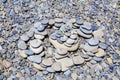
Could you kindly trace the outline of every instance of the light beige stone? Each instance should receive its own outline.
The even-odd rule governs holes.
[[[73,80],[77,80],[78,75],[77,74],[73,72],[71,75],[71,76]]]
[[[46,58],[48,59],[43,59],[42,64],[44,64],[46,66],[50,66],[54,63],[53,62],[52,58]]]
[[[77,65],[80,64],[84,63],[85,59],[84,61],[84,57],[83,59],[79,54],[79,56],[75,56],[71,59],[73,59],[73,63]]]
[[[61,48],[68,50],[69,51],[73,51],[77,49],[79,45],[79,41],[75,44],[70,47],[68,47],[63,44],[58,43],[56,40],[52,40],[50,37],[49,40],[53,45],[56,49],[57,48],[63,49]]]
[[[33,66],[37,69],[43,71],[41,70],[45,70],[45,68],[44,68],[38,64],[37,63],[33,63]]]
[[[56,62],[52,64],[54,65],[50,66],[56,71],[61,71],[62,67],[61,69],[61,63],[60,62]]]
[[[103,49],[99,48],[97,53],[95,54],[97,58],[98,57],[102,57],[107,54],[105,52]]]

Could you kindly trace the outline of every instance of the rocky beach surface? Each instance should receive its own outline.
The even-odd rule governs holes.
[[[60,0],[1,0],[0,3],[0,80],[120,80],[120,15],[120,1],[118,0]]]

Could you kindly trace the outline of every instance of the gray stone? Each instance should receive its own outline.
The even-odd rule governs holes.
[[[38,39],[35,39],[30,41],[30,45],[34,48],[36,48],[40,46],[42,42],[42,41]]]
[[[68,39],[68,37],[64,35],[64,36],[59,39],[64,42]]]
[[[37,28],[37,30],[40,32],[44,31],[45,27],[45,26],[41,24],[41,26],[40,24]]]
[[[64,74],[65,76],[69,76],[71,73],[71,71],[69,70],[65,71]]]
[[[76,19],[76,23],[80,25],[83,24],[84,20],[80,19]]]
[[[99,62],[103,59],[102,58],[94,57],[93,58],[95,61]]]
[[[70,39],[67,39],[66,43],[70,45],[72,45],[75,41],[75,40],[68,38]]]
[[[54,40],[58,39],[57,38],[55,34],[54,33],[50,35],[50,38]]]
[[[36,63],[41,63],[41,55],[32,55],[34,56],[29,56],[28,59],[29,60]]]
[[[49,72],[55,72],[55,70],[53,68],[49,67],[48,66],[46,70]]]
[[[34,53],[30,50],[25,50],[25,54],[29,55],[33,55]]]
[[[77,35],[75,34],[73,34],[69,37],[74,40],[77,39]]]
[[[83,31],[83,33],[88,35],[92,33],[92,30],[88,30],[83,28],[84,27],[79,26],[81,27],[79,28],[82,33]]]
[[[27,34],[23,34],[21,37],[21,40],[26,41],[28,41],[29,40],[29,36],[28,38]]]
[[[99,45],[98,46],[103,49],[107,49],[108,45],[104,43],[99,43]]]
[[[94,46],[95,46],[99,44],[99,40],[94,38],[92,38],[87,41],[89,45]]]
[[[41,21],[41,24],[46,25],[50,22],[49,21],[48,19],[45,19]]]
[[[23,41],[19,41],[18,44],[18,48],[21,49],[26,49],[27,47],[26,43]]]
[[[63,40],[62,42],[60,38],[57,38],[57,42],[61,44],[63,44]]]

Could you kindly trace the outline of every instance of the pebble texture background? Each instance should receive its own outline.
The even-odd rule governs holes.
[[[120,0],[84,0],[79,1],[75,0],[1,0],[0,3],[0,80],[120,80],[120,21]]]

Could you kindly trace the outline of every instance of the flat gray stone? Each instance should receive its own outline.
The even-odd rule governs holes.
[[[36,48],[40,46],[42,42],[42,41],[38,39],[35,39],[30,41],[30,45],[34,48]]]
[[[20,38],[22,39],[20,40],[27,41],[29,40],[29,36],[28,38],[27,34],[23,34]]]
[[[107,49],[108,45],[104,43],[99,43],[99,45],[98,46],[103,49]]]
[[[83,28],[84,27],[79,26],[81,27],[79,28],[83,33],[88,34],[88,35],[92,33],[92,30],[88,30]]]
[[[21,49],[26,49],[27,47],[26,43],[23,41],[19,41],[18,44],[18,48]]]
[[[29,50],[25,50],[25,54],[28,55],[33,55],[34,54],[33,51]]]
[[[70,38],[75,40],[76,38],[77,40],[77,35],[76,34],[72,34],[70,37]]]
[[[70,45],[72,45],[75,41],[75,40],[68,38],[70,39],[67,39],[66,43]]]
[[[89,45],[94,46],[95,46],[99,44],[99,40],[94,38],[92,38],[87,41]]]
[[[36,63],[41,63],[41,56],[39,55],[32,55],[34,56],[29,56],[28,59],[29,60]]]

